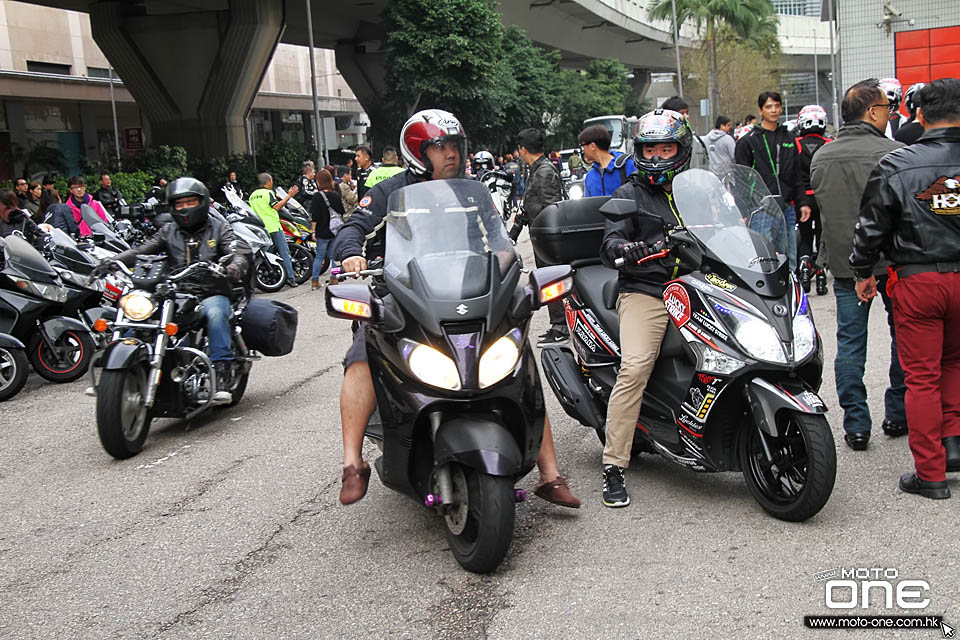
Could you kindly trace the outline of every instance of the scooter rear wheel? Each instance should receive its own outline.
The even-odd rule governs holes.
[[[97,394],[96,416],[98,434],[103,447],[113,458],[124,459],[132,457],[141,451],[149,431],[150,419],[149,411],[143,402],[147,387],[147,375],[143,367],[134,367],[129,369],[115,370],[105,370],[102,374]]]
[[[836,473],[836,449],[829,424],[824,416],[785,411],[780,416],[783,436],[773,437],[761,433],[756,425],[750,424],[741,435],[739,446],[740,464],[747,486],[759,504],[771,515],[781,520],[797,522],[804,521],[819,512],[827,502],[834,486]],[[765,438],[774,459],[772,463],[767,459],[761,438]]]
[[[447,538],[456,561],[466,570],[482,574],[495,571],[506,555],[512,540],[514,526],[516,498],[511,478],[490,475],[462,465],[451,464],[451,477],[454,495],[451,501],[451,509],[445,517]]]

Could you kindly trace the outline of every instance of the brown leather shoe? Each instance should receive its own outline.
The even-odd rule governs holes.
[[[579,508],[582,502],[572,494],[563,476],[559,476],[552,481],[542,483],[535,488],[535,495],[553,504],[571,508]]]
[[[311,282],[311,291],[321,288],[321,285],[319,279],[312,279]]]
[[[359,469],[354,465],[344,468],[342,476],[342,486],[339,497],[340,502],[345,505],[356,502],[363,498],[366,494],[371,471],[368,463],[362,462]]]

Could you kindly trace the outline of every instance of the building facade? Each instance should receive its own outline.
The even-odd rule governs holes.
[[[93,40],[88,14],[7,0],[0,0],[0,182],[22,171],[25,159],[55,149],[64,155],[68,175],[79,170],[82,156],[94,162],[116,156],[113,109],[115,103],[121,157],[141,151],[150,141],[150,125],[119,78],[110,79],[112,73],[108,62]],[[279,43],[257,94],[247,123],[248,147],[253,150],[275,141],[313,142],[314,118],[311,90],[309,50],[305,47]],[[368,120],[350,88],[337,71],[332,50],[314,50],[321,121],[320,143],[332,150],[364,143]]]
[[[841,62],[841,91],[859,81],[869,78],[898,77],[905,89],[912,84],[945,77],[960,78],[960,4],[955,0],[837,0],[836,14],[839,36],[839,54]]]

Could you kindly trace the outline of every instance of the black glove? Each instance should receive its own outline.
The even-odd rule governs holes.
[[[225,268],[228,279],[233,282],[239,282],[243,276],[243,272],[241,268],[235,264],[230,263]]]
[[[633,264],[642,259],[662,250],[664,245],[663,240],[648,246],[644,241],[636,241],[623,244],[617,247],[617,252],[619,256],[624,258],[625,262]]]
[[[114,267],[113,259],[104,259],[94,267],[89,276],[92,279],[100,279],[112,272]]]

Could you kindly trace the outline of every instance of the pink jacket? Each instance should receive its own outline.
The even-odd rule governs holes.
[[[92,232],[89,226],[83,221],[80,209],[76,204],[72,195],[67,199],[67,203],[71,210],[74,218],[79,223],[80,236],[91,236]],[[104,209],[100,203],[92,198],[91,194],[85,194],[83,204],[87,204],[91,206],[100,218],[106,223],[108,223],[108,218]]]

